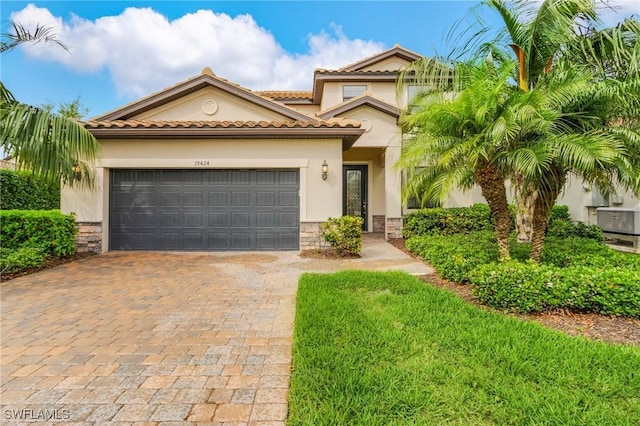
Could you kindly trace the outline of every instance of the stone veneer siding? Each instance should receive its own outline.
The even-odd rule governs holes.
[[[326,248],[328,245],[322,237],[321,232],[321,226],[323,222],[300,222],[300,251],[309,250],[317,250]]]
[[[384,233],[385,231],[385,215],[373,215],[373,232],[376,233]]]
[[[79,232],[76,238],[76,248],[77,252],[88,252],[101,253],[102,249],[102,222],[77,222]]]
[[[389,239],[402,238],[403,218],[386,218],[386,238]]]

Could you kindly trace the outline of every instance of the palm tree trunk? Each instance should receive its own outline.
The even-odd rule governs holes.
[[[487,202],[496,221],[495,230],[498,244],[500,260],[506,260],[510,259],[509,246],[508,238],[511,224],[507,199],[505,183],[501,173],[496,166],[484,160],[479,160],[475,170],[475,176],[476,182],[480,187],[483,195]]]
[[[551,209],[555,203],[566,181],[566,173],[561,169],[557,167],[552,167],[551,175],[546,184],[540,187],[538,196],[535,201],[533,223],[531,254],[530,257],[534,262],[539,263],[541,258],[545,235]]]
[[[524,182],[524,177],[520,174],[516,174],[512,182],[514,198],[513,200],[516,212],[515,219],[515,229],[518,243],[526,243],[532,241],[533,220],[534,214],[535,203],[538,193],[534,185]]]

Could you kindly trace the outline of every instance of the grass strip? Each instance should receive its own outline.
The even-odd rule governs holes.
[[[290,395],[289,424],[294,425],[560,425],[640,425],[640,348],[611,345],[568,336],[538,325],[484,310],[468,304],[445,290],[434,288],[407,274],[393,272],[381,273],[346,271],[334,274],[306,274],[301,277],[298,294],[294,339],[294,365]]]

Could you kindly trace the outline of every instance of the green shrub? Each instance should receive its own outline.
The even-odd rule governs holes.
[[[359,254],[362,244],[362,228],[363,220],[361,217],[347,216],[343,216],[339,218],[330,218],[322,224],[322,236],[340,256],[351,256]]]
[[[40,248],[24,247],[16,250],[6,249],[0,249],[0,271],[3,273],[12,273],[34,268],[39,268],[45,263],[47,256]]]
[[[468,273],[480,265],[496,261],[498,257],[498,250],[493,232],[484,231],[467,234],[448,235],[430,235],[410,238],[406,242],[406,247],[412,252],[424,259],[436,269],[442,278],[461,283],[468,282]]]
[[[404,216],[403,234],[406,239],[415,236],[438,234],[443,235],[464,234],[477,231],[493,230],[493,217],[487,204],[476,204],[470,207],[450,208],[440,208],[422,209]]]
[[[578,237],[579,238],[589,238],[598,241],[602,241],[603,237],[601,228],[596,225],[587,225],[581,222],[575,222],[562,219],[555,219],[549,223],[547,230],[547,236],[552,236],[562,238]]]
[[[5,210],[51,210],[60,208],[60,187],[59,183],[51,183],[33,174],[26,172],[7,170],[0,170],[0,209]]]
[[[75,238],[77,234],[77,226],[73,215],[64,215],[58,210],[43,211],[39,210],[2,210],[0,214],[0,243],[3,248],[15,250],[27,247],[40,249],[44,254],[59,257],[69,256],[75,253]]]
[[[531,263],[523,263],[516,261],[509,262],[484,264],[469,273],[469,279],[473,286],[473,292],[481,303],[485,304],[497,309],[521,312],[540,312],[549,306],[549,285],[551,277],[546,275],[553,273],[545,268],[543,272],[538,265]]]
[[[568,206],[564,205],[554,205],[550,213],[549,222],[550,223],[557,220],[568,222],[572,221],[569,210]]]
[[[524,313],[529,312],[539,312],[546,309],[562,307],[578,311],[587,311],[605,314],[636,317],[640,316],[640,271],[621,268],[606,268],[577,266],[564,268],[512,261],[499,264],[494,263],[482,265],[469,274],[474,293],[481,302],[497,309]]]

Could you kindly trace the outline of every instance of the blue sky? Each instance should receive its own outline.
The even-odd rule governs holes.
[[[128,1],[48,1],[28,2],[3,0],[1,12],[2,31],[6,32],[11,18],[31,27],[38,23],[56,28],[62,41],[69,46],[71,53],[51,46],[35,45],[23,47],[3,54],[0,73],[3,82],[20,101],[36,105],[71,101],[79,97],[89,109],[89,117],[111,110],[138,98],[200,73],[203,67],[208,66],[218,75],[254,90],[267,89],[311,90],[313,68],[337,68],[398,44],[423,55],[447,54],[452,46],[445,41],[449,29],[461,19],[471,20],[470,11],[478,1],[255,1],[160,1],[150,2]],[[605,23],[612,24],[633,13],[640,15],[640,0],[614,0],[619,10],[605,12]],[[488,22],[498,22],[490,15],[486,15]]]

